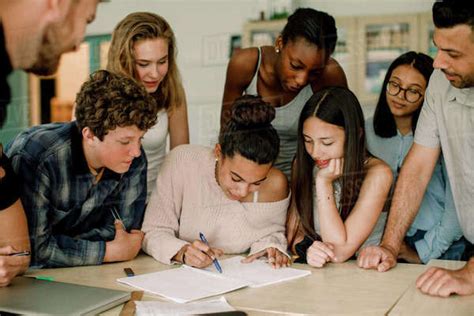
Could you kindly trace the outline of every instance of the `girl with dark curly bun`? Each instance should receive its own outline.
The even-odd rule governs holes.
[[[175,261],[202,268],[212,264],[212,259],[224,254],[237,254],[249,251],[250,255],[243,261],[250,262],[259,257],[266,256],[273,267],[277,268],[289,265],[289,258],[286,251],[285,225],[286,213],[289,202],[289,194],[286,176],[273,166],[279,151],[279,137],[271,123],[275,116],[275,109],[258,96],[247,95],[237,99],[233,104],[231,118],[221,132],[218,143],[214,149],[193,145],[182,145],[172,150],[167,157],[157,180],[157,190],[153,192],[147,208],[142,229],[145,233],[143,249],[157,260],[167,264]],[[200,231],[207,237],[208,245],[199,240]]]

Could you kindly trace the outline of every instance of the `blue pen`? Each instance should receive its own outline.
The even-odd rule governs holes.
[[[215,257],[213,260],[213,263],[219,273],[222,273],[222,269],[217,259]],[[199,233],[199,234],[201,241],[205,243],[205,244],[209,246],[208,242],[206,238],[202,232]]]

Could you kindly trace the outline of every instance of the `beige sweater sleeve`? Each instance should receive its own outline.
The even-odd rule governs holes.
[[[178,238],[179,220],[181,211],[184,181],[185,177],[181,175],[178,166],[182,148],[177,147],[168,154],[158,175],[156,188],[152,194],[145,213],[142,229],[145,235],[142,247],[145,252],[164,264],[170,264],[173,257],[187,242]]]
[[[275,204],[273,208],[272,217],[266,221],[265,225],[273,228],[273,231],[269,234],[252,243],[249,255],[251,255],[271,247],[278,249],[282,253],[289,257],[287,250],[287,240],[285,234],[285,228],[286,212],[288,207],[290,195],[285,200],[272,203],[270,204]]]
[[[282,253],[290,257],[287,251],[287,241],[285,236],[284,232],[277,232],[267,236],[253,243],[251,247],[249,255],[251,255],[271,247],[278,249]]]

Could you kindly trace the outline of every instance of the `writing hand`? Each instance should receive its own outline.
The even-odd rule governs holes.
[[[291,262],[287,255],[283,253],[279,250],[273,247],[270,247],[266,249],[249,256],[245,258],[240,262],[245,263],[249,263],[261,257],[265,256],[268,258],[268,262],[272,267],[277,269],[282,267],[286,267],[291,265]]]
[[[184,250],[183,257],[183,263],[195,267],[199,268],[203,268],[207,267],[212,264],[212,262],[215,258],[219,258],[224,253],[223,250],[217,248],[213,248],[208,245],[200,240],[195,240],[192,244],[186,245]]]
[[[17,253],[17,250],[10,246],[6,246],[4,247],[0,247],[0,288],[8,285],[14,277],[23,273],[27,270],[30,262],[30,256],[10,256],[10,254]]]

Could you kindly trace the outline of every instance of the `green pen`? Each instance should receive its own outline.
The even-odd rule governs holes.
[[[54,281],[54,278],[50,276],[47,276],[39,275],[34,277],[38,280],[50,281]]]

